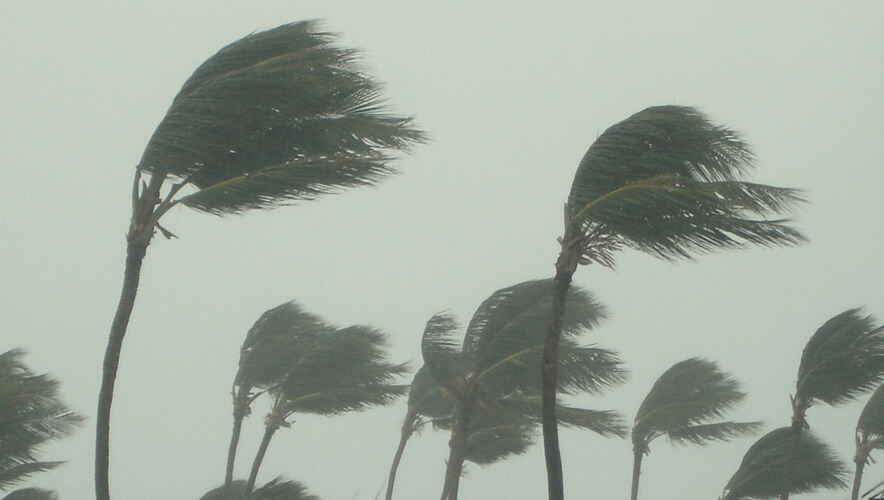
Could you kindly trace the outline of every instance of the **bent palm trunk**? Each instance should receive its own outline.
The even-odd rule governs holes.
[[[449,444],[450,450],[441,500],[457,500],[460,479],[466,455],[466,443],[469,430],[473,407],[473,398],[470,394],[457,403],[453,416],[454,420]]]
[[[637,500],[638,496],[639,481],[640,481],[641,464],[643,459],[644,452],[641,450],[634,450],[634,459],[632,480],[631,487],[631,500]]]
[[[269,445],[269,443],[278,426],[268,425],[266,429],[255,458],[252,467],[245,490],[246,493],[250,493],[254,488],[256,481],[257,475]]]
[[[862,481],[863,472],[867,457],[868,455],[862,456],[858,453],[855,459],[856,467],[852,489],[851,500],[858,500]]]
[[[231,440],[229,445],[225,476],[225,485],[230,485],[233,480],[233,473],[237,448],[238,448],[238,443],[241,433],[242,424],[247,412],[248,402],[248,391],[241,391],[237,395],[234,405],[234,410],[233,415],[234,419]]]
[[[414,424],[415,416],[414,412],[410,412],[406,417],[405,422],[402,427],[400,441],[393,459],[388,479],[385,500],[391,500],[397,471],[408,440],[414,432]]]

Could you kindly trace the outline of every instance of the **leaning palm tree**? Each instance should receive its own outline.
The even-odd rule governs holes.
[[[214,489],[202,496],[200,500],[321,500],[316,496],[308,493],[306,489],[301,483],[294,481],[284,481],[280,478],[277,478],[255,490],[247,492],[245,480],[234,481]]]
[[[5,490],[34,474],[55,468],[63,462],[38,460],[38,455],[42,447],[49,442],[68,436],[83,422],[83,418],[68,408],[58,396],[59,382],[46,374],[38,375],[33,373],[22,360],[26,352],[20,349],[14,349],[0,354],[0,490]],[[40,493],[30,488],[13,493],[22,498]]]
[[[751,183],[743,180],[752,165],[754,155],[735,131],[714,124],[693,107],[661,106],[646,109],[609,128],[594,142],[580,162],[565,206],[564,228],[552,291],[554,298],[549,316],[543,365],[544,422],[543,432],[550,499],[561,500],[564,495],[555,411],[555,394],[560,323],[565,306],[564,299],[578,265],[596,263],[606,267],[615,267],[614,253],[623,248],[633,248],[667,260],[690,259],[694,256],[722,249],[737,249],[752,245],[770,246],[799,244],[805,240],[802,234],[780,218],[804,200],[796,190]]]
[[[170,238],[173,234],[159,224],[161,217],[178,204],[201,212],[221,216],[280,206],[353,187],[374,184],[394,172],[388,151],[403,150],[426,139],[423,133],[413,127],[409,118],[391,114],[382,100],[379,84],[360,69],[356,51],[335,46],[336,36],[320,31],[315,21],[287,25],[250,35],[225,47],[201,65],[185,83],[150,140],[136,169],[132,189],[132,214],[127,235],[127,255],[121,298],[111,326],[104,362],[98,409],[96,447],[96,492],[98,500],[109,500],[108,478],[110,413],[121,348],[135,300],[143,258],[156,230]]]
[[[791,443],[791,431],[789,427],[782,427],[767,434],[754,443],[746,453],[738,469],[729,481],[724,489],[722,500],[758,500],[778,498],[782,487],[782,480],[790,453]],[[844,464],[837,456],[834,451],[809,431],[801,434],[799,441],[800,458],[793,466],[793,480],[790,487],[792,493],[807,493],[820,489],[840,489],[846,487],[847,470]]]
[[[884,448],[884,385],[880,385],[873,394],[865,406],[859,418],[856,429],[856,451],[854,459],[856,466],[852,491],[851,500],[858,500],[865,465],[872,461],[870,455],[873,450]]]
[[[650,452],[649,444],[658,437],[666,436],[671,443],[705,445],[712,441],[725,441],[755,432],[762,426],[759,422],[744,422],[720,421],[725,414],[741,402],[746,395],[739,390],[739,384],[728,374],[720,370],[716,363],[699,358],[691,358],[674,365],[660,376],[639,407],[631,433],[632,437],[634,460],[631,493],[631,500],[637,500],[642,457]]]
[[[539,395],[540,391],[539,367],[543,349],[544,328],[550,305],[549,289],[552,280],[535,280],[498,290],[480,305],[466,329],[461,348],[454,332],[459,329],[455,320],[450,314],[438,314],[428,322],[422,340],[422,353],[424,361],[431,374],[453,399],[450,447],[442,500],[457,500],[459,481],[466,454],[466,445],[473,416],[482,412],[513,412],[540,417]],[[575,287],[567,298],[570,307],[563,318],[562,371],[558,389],[567,394],[582,392],[597,393],[624,380],[624,372],[615,353],[600,348],[577,346],[575,339],[579,334],[596,325],[603,316],[603,310],[589,293]],[[619,418],[610,413],[583,410],[581,422],[592,422],[596,429],[606,435],[622,435]],[[582,412],[575,408],[570,414],[576,416]]]
[[[259,348],[260,342],[247,352],[241,367],[262,363],[261,356],[268,354],[268,364],[279,362],[285,365],[284,376],[265,390],[272,399],[271,408],[264,420],[265,432],[254,460],[245,490],[252,491],[271,439],[279,429],[291,427],[290,417],[297,413],[324,415],[335,415],[390,404],[405,393],[406,387],[392,383],[396,377],[406,371],[405,365],[386,362],[386,336],[373,328],[359,325],[339,329],[328,325],[312,331],[313,325],[325,325],[317,318],[305,321],[309,327],[296,335],[286,335],[292,340],[288,344],[272,342],[280,351],[274,352]],[[280,362],[279,352],[285,359]]]
[[[787,500],[792,490],[791,485],[794,479],[794,464],[798,458],[800,434],[808,427],[806,412],[816,402],[834,406],[852,401],[884,381],[884,326],[878,325],[874,317],[862,315],[860,307],[844,311],[825,322],[813,335],[804,348],[799,367],[795,394],[791,399],[793,412],[791,422],[792,444],[782,480],[781,500]]]

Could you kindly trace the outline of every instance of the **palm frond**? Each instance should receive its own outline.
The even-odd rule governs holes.
[[[391,113],[382,99],[380,85],[361,70],[357,51],[335,46],[337,36],[319,30],[316,21],[304,21],[253,34],[227,46],[203,63],[184,84],[148,145],[137,169],[148,174],[174,178],[198,189],[178,201],[197,210],[219,215],[284,204],[375,182],[393,173],[387,149],[407,151],[411,145],[425,141],[425,134],[412,126],[411,119]]]
[[[246,492],[246,480],[237,480],[227,485],[223,485],[208,492],[199,500],[320,500],[319,497],[308,493],[306,487],[297,481],[286,481],[281,478],[277,478],[250,492]]]
[[[447,417],[452,414],[454,406],[454,400],[450,393],[437,381],[425,364],[416,373],[408,391],[408,408],[417,414],[431,418]]]
[[[464,374],[463,363],[459,343],[454,333],[460,328],[454,316],[448,313],[437,313],[427,323],[421,339],[421,353],[424,361],[424,365],[435,380],[449,391],[456,392],[455,387],[459,386]]]
[[[691,259],[692,255],[753,244],[766,246],[799,244],[805,240],[799,231],[789,226],[782,216],[804,201],[800,191],[743,182],[752,165],[753,156],[748,146],[734,131],[714,125],[697,109],[675,106],[660,106],[646,109],[609,128],[591,146],[578,167],[568,200],[566,238],[578,238],[583,263],[596,262],[613,267],[613,252],[625,245],[665,259]]]
[[[668,440],[673,444],[680,445],[691,444],[704,446],[713,441],[728,441],[732,439],[754,434],[763,428],[763,422],[737,422],[727,421],[704,424],[693,425],[688,427],[673,429],[666,434]]]
[[[472,420],[466,442],[466,460],[481,465],[488,465],[524,453],[533,443],[535,425],[518,414],[499,414],[494,416],[484,415],[477,415]]]
[[[592,394],[599,394],[626,381],[628,374],[617,352],[592,345],[588,346],[578,346],[572,341],[565,340],[560,343],[559,349],[558,372],[557,380],[558,392],[565,394],[576,394],[580,392]],[[539,394],[539,379],[537,389]]]
[[[2,500],[58,500],[58,496],[54,491],[38,488],[22,488],[14,491],[3,497]]]
[[[799,367],[795,398],[797,404],[808,406],[815,400],[833,406],[853,400],[860,395],[874,388],[884,380],[884,326],[878,325],[874,318],[863,314],[859,307],[842,312],[825,322],[813,335],[805,347]]]
[[[874,448],[884,448],[884,385],[880,385],[871,396],[861,412],[857,425],[857,433],[860,437],[859,442],[868,443],[874,441]]]
[[[791,429],[787,426],[770,432],[754,443],[746,453],[737,471],[730,480],[724,490],[723,500],[763,499],[780,497],[791,441]],[[801,434],[799,444],[799,458],[793,470],[791,494],[807,493],[820,489],[841,489],[846,487],[847,470],[845,465],[837,456],[834,451],[808,430]]]
[[[594,432],[604,437],[625,437],[628,431],[623,418],[618,412],[607,410],[597,410],[578,408],[559,403],[556,406],[556,416],[559,424],[568,427],[574,427]],[[503,413],[523,416],[531,420],[536,425],[540,425],[542,418],[542,404],[541,395],[514,395],[498,401]]]

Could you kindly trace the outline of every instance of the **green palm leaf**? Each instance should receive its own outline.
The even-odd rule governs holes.
[[[861,309],[855,308],[840,313],[823,324],[808,341],[801,358],[795,396],[796,406],[807,408],[816,400],[832,406],[851,401],[884,381],[884,326],[877,325],[874,318],[862,315]]]
[[[285,481],[281,478],[277,478],[251,492],[246,491],[247,482],[243,480],[238,480],[214,489],[202,496],[200,500],[320,500],[319,497],[308,493],[306,488],[301,483],[294,481]]]
[[[884,448],[884,384],[875,391],[866,404],[859,418],[857,426],[857,432],[861,437],[860,441],[867,443],[874,449]]]
[[[724,490],[723,500],[763,499],[780,497],[792,437],[790,428],[784,426],[765,435],[749,448],[736,472],[730,480]],[[833,451],[809,431],[801,434],[799,444],[799,457],[793,470],[791,493],[806,493],[821,489],[840,489],[845,487],[846,470],[845,466]]]
[[[58,496],[54,491],[38,488],[25,488],[16,490],[3,497],[2,500],[58,500]]]

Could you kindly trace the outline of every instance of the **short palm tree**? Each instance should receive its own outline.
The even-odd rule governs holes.
[[[884,385],[880,385],[873,394],[865,406],[859,418],[856,429],[856,453],[854,459],[856,467],[852,491],[851,500],[858,500],[862,480],[864,467],[871,461],[870,453],[874,450],[884,448]]]
[[[49,442],[70,435],[83,422],[83,418],[68,408],[58,396],[59,382],[46,374],[38,375],[33,373],[23,361],[26,352],[20,349],[14,349],[0,354],[0,490],[5,490],[9,487],[22,481],[33,474],[55,468],[63,462],[38,460],[38,455],[42,447]],[[30,488],[10,494],[12,498],[37,498],[41,491]]]
[[[720,421],[725,414],[741,402],[746,395],[739,390],[739,384],[728,374],[720,370],[716,363],[699,358],[691,358],[674,365],[661,375],[639,407],[631,433],[634,457],[631,500],[637,500],[642,457],[650,452],[649,444],[658,437],[666,436],[671,443],[704,445],[712,441],[725,441],[755,432],[762,426],[759,422],[744,422]]]
[[[594,142],[580,162],[565,206],[564,229],[552,292],[554,298],[549,316],[543,364],[544,404],[543,432],[550,500],[561,500],[564,495],[555,411],[555,389],[560,323],[565,306],[564,298],[578,265],[596,263],[606,267],[615,266],[614,252],[622,248],[633,248],[667,260],[690,259],[694,256],[722,249],[737,249],[752,245],[770,246],[799,244],[805,239],[781,217],[803,201],[799,191],[743,181],[752,165],[753,156],[747,144],[732,130],[716,125],[694,108],[678,106],[659,106],[646,109],[609,128]]]
[[[436,315],[428,323],[422,339],[422,356],[430,373],[452,399],[450,450],[442,496],[442,500],[456,500],[473,415],[501,413],[515,413],[540,419],[540,386],[539,369],[543,348],[544,327],[549,309],[551,280],[535,280],[498,290],[480,305],[467,327],[461,347],[454,334],[458,327],[453,317],[447,314]],[[575,287],[566,298],[570,307],[562,321],[564,335],[561,358],[562,372],[558,389],[567,394],[581,392],[596,393],[624,380],[624,372],[615,353],[594,347],[581,347],[576,344],[576,336],[597,324],[603,316],[603,310],[589,293]],[[606,434],[621,435],[623,430],[619,419],[608,412],[574,409],[562,415],[571,415],[575,421]]]
[[[137,167],[132,188],[132,214],[127,235],[127,253],[123,287],[109,335],[98,406],[96,442],[96,499],[109,500],[108,475],[110,414],[121,347],[135,301],[143,258],[156,230],[169,238],[173,234],[160,225],[160,218],[177,205],[220,216],[279,206],[377,182],[393,172],[389,151],[404,150],[426,139],[423,133],[413,127],[410,119],[390,113],[382,100],[379,84],[361,70],[356,51],[335,46],[335,36],[321,31],[313,21],[285,25],[248,36],[221,49],[201,65],[185,83],[150,140]]]
[[[806,412],[816,402],[834,406],[855,400],[859,396],[873,389],[884,380],[884,326],[879,326],[873,317],[862,314],[861,309],[856,308],[844,311],[825,322],[812,336],[804,348],[799,367],[795,394],[792,398],[792,418],[791,422],[792,446],[783,476],[783,484],[780,499],[787,500],[793,489],[791,485],[794,476],[793,464],[797,459],[800,434],[808,427]]]
[[[782,427],[767,434],[754,443],[746,453],[738,469],[729,481],[724,489],[722,500],[759,500],[776,498],[780,495],[783,477],[792,445],[791,431],[789,427]],[[838,489],[846,487],[847,468],[831,448],[817,438],[811,431],[801,433],[799,440],[800,458],[793,465],[793,480],[790,487],[792,493],[806,493],[821,489]]]
[[[277,478],[255,490],[247,492],[246,486],[247,482],[242,480],[223,485],[203,495],[200,500],[321,500],[317,496],[309,494],[303,485],[295,481],[287,481]]]
[[[373,328],[361,325],[339,328],[328,325],[319,318],[305,313],[294,303],[288,303],[266,312],[251,329],[244,344],[234,394],[235,418],[241,420],[248,412],[248,405],[258,396],[265,393],[272,398],[271,409],[265,418],[265,432],[252,466],[245,490],[251,492],[270,442],[277,429],[290,427],[289,418],[296,413],[334,415],[390,404],[405,393],[406,386],[392,384],[395,378],[407,370],[404,364],[392,364],[386,361],[386,336]],[[233,462],[236,439],[232,438],[228,461]],[[234,437],[239,432],[234,421]],[[233,468],[229,462],[228,471]]]

